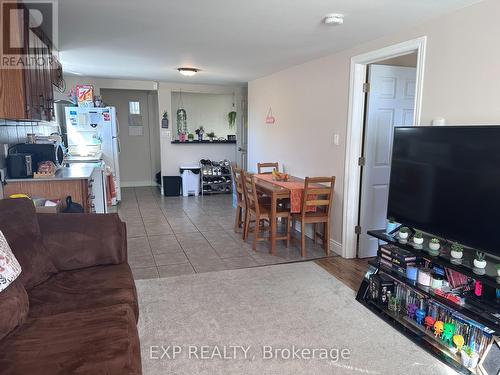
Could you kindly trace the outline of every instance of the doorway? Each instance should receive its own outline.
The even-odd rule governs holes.
[[[138,90],[104,89],[100,89],[103,100],[107,105],[116,107],[117,116],[119,125],[119,133],[121,180],[121,187],[157,186],[156,175],[161,169],[159,125],[157,127],[158,111],[157,92]]]
[[[365,235],[368,230],[385,228],[385,220],[387,204],[390,163],[390,156],[392,152],[392,135],[394,126],[411,125],[419,125],[421,108],[425,55],[426,36],[351,58],[351,71],[344,190],[342,257],[348,258],[376,256],[376,243],[371,244]],[[415,66],[404,67],[396,65],[409,65],[403,61],[413,61]]]
[[[415,84],[416,80],[416,52],[396,58],[371,64],[368,67],[368,72],[366,94],[365,117],[361,174],[359,217],[358,227],[364,230],[359,231],[357,255],[359,259],[376,256],[378,248],[378,241],[374,237],[367,235],[366,230],[385,227],[388,200],[392,150],[392,143],[394,128],[398,126],[412,126],[414,117]]]

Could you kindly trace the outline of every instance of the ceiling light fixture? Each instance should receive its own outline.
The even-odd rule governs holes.
[[[334,14],[330,14],[326,16],[323,20],[323,22],[324,24],[333,26],[342,25],[344,22],[344,16],[345,15],[336,13]]]
[[[182,67],[180,67],[176,69],[180,72],[179,73],[185,76],[193,76],[198,72],[201,70],[196,68]]]

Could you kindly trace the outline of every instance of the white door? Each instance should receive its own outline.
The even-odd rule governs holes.
[[[388,198],[393,132],[394,126],[410,126],[414,124],[414,112],[416,68],[381,65],[369,65],[369,79],[370,87],[367,99],[363,154],[365,161],[362,171],[362,181],[360,205],[360,232],[358,244],[358,257],[362,258],[376,256],[377,250],[377,240],[365,234],[368,230],[385,228]]]

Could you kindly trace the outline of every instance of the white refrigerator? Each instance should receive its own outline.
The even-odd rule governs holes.
[[[93,162],[100,160],[111,169],[114,179],[116,194],[116,203],[113,199],[113,205],[122,200],[121,199],[119,155],[120,151],[119,137],[119,127],[117,122],[116,111],[114,107],[93,108],[73,107],[65,107],[66,116],[68,147],[68,154],[73,160]]]

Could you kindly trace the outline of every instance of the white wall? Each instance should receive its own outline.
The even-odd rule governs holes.
[[[203,158],[217,160],[228,159],[232,161],[236,160],[236,144],[216,145],[212,144],[200,145],[186,145],[172,144],[171,141],[176,136],[175,112],[178,106],[172,107],[172,92],[178,92],[181,88],[183,93],[198,93],[232,95],[235,92],[235,101],[237,113],[241,113],[241,108],[240,104],[242,99],[245,94],[245,87],[210,85],[195,85],[160,82],[158,91],[159,111],[160,118],[165,110],[168,112],[170,122],[169,129],[160,129],[162,175],[178,175],[180,164],[197,162]]]
[[[213,131],[217,137],[222,137],[226,138],[230,134],[236,134],[235,128],[231,129],[229,128],[227,116],[232,109],[233,98],[232,94],[181,93],[177,92],[172,92],[172,101],[171,105],[173,116],[172,115],[174,134],[176,127],[176,111],[179,107],[181,96],[183,106],[187,114],[187,119],[188,131],[194,134],[195,130],[203,125],[206,133]]]
[[[299,176],[314,175],[333,175],[337,176],[332,222],[332,239],[338,243],[342,243],[342,210],[346,130],[347,122],[350,60],[353,56],[425,35],[427,36],[427,52],[423,93],[422,124],[429,124],[433,118],[444,117],[449,124],[500,124],[499,94],[500,90],[500,48],[498,48],[500,0],[487,0],[415,28],[400,32],[333,55],[305,63],[250,82],[248,90],[249,111],[249,169],[254,170],[258,161],[284,161],[288,173]],[[275,125],[265,125],[264,120],[270,105],[277,120]],[[333,144],[334,133],[339,133],[341,141],[339,147]]]

